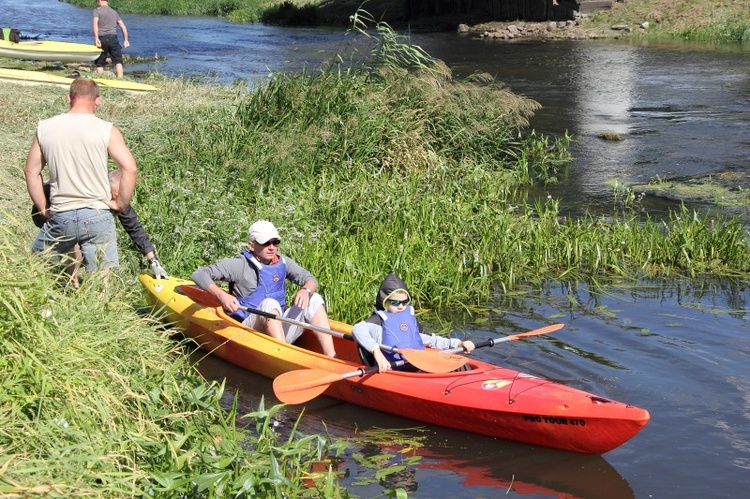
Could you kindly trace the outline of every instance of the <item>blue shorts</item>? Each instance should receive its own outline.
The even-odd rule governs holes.
[[[81,209],[56,213],[45,223],[39,232],[32,246],[32,251],[36,253],[48,251],[53,255],[69,255],[76,244],[79,244],[83,257],[83,262],[87,271],[91,272],[100,269],[108,269],[119,265],[114,216],[110,211],[85,208]]]

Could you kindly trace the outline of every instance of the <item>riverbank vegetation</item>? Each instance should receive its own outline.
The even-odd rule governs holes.
[[[230,21],[242,23],[261,22],[300,26],[323,25],[348,26],[349,17],[357,8],[361,2],[335,2],[315,0],[181,0],[155,0],[146,2],[141,0],[112,0],[109,4],[121,14],[180,16],[206,16],[223,17]],[[84,8],[93,8],[89,0],[62,0],[68,3]],[[396,0],[377,0],[378,5],[384,4],[383,9],[388,10],[387,4],[398,5]],[[212,36],[210,32],[204,36]]]
[[[628,35],[724,42],[750,42],[750,12],[746,0],[724,0],[693,2],[681,0],[630,0],[615,3],[611,10],[600,10],[586,19],[580,29],[603,36],[623,36]],[[420,25],[420,19],[408,19],[405,13],[406,0],[372,0],[365,2],[351,0],[156,0],[145,2],[138,0],[114,0],[109,4],[121,13],[182,16],[213,16],[224,17],[235,22],[264,22],[289,25],[324,25],[345,26],[349,25],[349,15],[362,5],[377,18],[396,26],[403,26],[407,23],[412,27]],[[462,23],[484,16],[482,22],[490,22],[482,12],[458,12],[449,14],[442,20],[431,19],[428,25],[455,28]],[[92,4],[87,0],[63,0],[80,7],[89,8]],[[612,31],[612,26],[628,27],[624,30]],[[648,26],[646,30],[638,28],[646,22]]]
[[[171,16],[203,16],[224,17],[235,22],[258,22],[264,10],[281,2],[277,0],[152,0],[148,1],[138,0],[110,0],[109,5],[121,14],[160,15]],[[68,3],[84,8],[96,8],[89,0],[62,0]],[[206,33],[205,36],[211,36],[211,33]]]
[[[597,282],[616,276],[626,277],[710,274],[747,277],[750,272],[750,248],[745,227],[737,220],[678,209],[663,221],[619,210],[608,217],[565,217],[556,199],[528,196],[528,187],[552,182],[566,173],[568,136],[546,137],[526,128],[537,103],[515,95],[487,74],[457,81],[443,64],[399,38],[387,25],[378,24],[365,52],[351,52],[324,71],[275,76],[256,89],[204,85],[152,75],[147,80],[163,90],[138,96],[106,88],[99,115],[118,124],[139,163],[139,180],[133,202],[171,276],[187,277],[199,265],[232,255],[244,246],[247,226],[259,217],[272,220],[282,232],[282,250],[317,275],[333,317],[352,322],[368,314],[380,279],[389,271],[397,271],[410,285],[418,309],[484,308],[493,293],[551,279]],[[0,306],[0,407],[5,423],[0,433],[0,489],[3,493],[120,496],[146,490],[156,495],[252,495],[249,486],[259,495],[341,495],[333,476],[324,474],[309,490],[301,486],[308,465],[337,448],[323,438],[294,435],[280,443],[268,424],[274,410],[259,409],[250,416],[252,432],[237,427],[236,414],[220,411],[222,388],[199,380],[167,333],[134,312],[133,305],[142,302],[136,279],[143,259],[124,242],[117,278],[106,291],[94,276],[78,291],[68,290],[28,252],[34,233],[21,169],[37,120],[67,110],[64,88],[0,83],[3,107],[0,134],[8,155],[2,166],[2,214]],[[354,28],[364,38],[372,24],[359,13]]]
[[[630,0],[626,2],[619,2],[614,4],[611,10],[602,10],[591,16],[584,24],[585,28],[597,28],[606,31],[617,25],[629,27],[634,35],[658,38],[676,38],[690,40],[724,42],[750,42],[750,10],[745,0],[722,0],[706,2],[687,2],[680,0]],[[647,30],[637,29],[644,23],[648,23]]]
[[[159,82],[164,91],[110,104],[107,111],[126,131],[142,171],[134,201],[170,271],[184,278],[205,262],[232,255],[242,247],[248,223],[257,218],[273,219],[284,235],[282,251],[305,263],[319,278],[334,317],[352,322],[367,313],[378,282],[387,268],[396,270],[412,285],[420,306],[431,308],[483,305],[494,289],[511,290],[518,282],[539,282],[560,277],[602,281],[611,276],[636,277],[694,274],[743,275],[750,271],[746,235],[742,222],[719,214],[701,215],[679,208],[665,220],[654,220],[621,202],[612,217],[565,217],[556,199],[527,198],[528,187],[554,181],[566,173],[568,136],[546,137],[524,128],[538,104],[515,95],[488,75],[476,75],[464,81],[454,80],[445,65],[405,43],[383,23],[368,49],[342,57],[342,61],[321,72],[276,76],[255,91],[172,82]],[[20,115],[52,115],[52,106],[41,101]],[[140,269],[139,255],[124,256],[122,265],[134,273]],[[18,129],[33,129],[32,122]]]
[[[287,437],[275,434],[273,427],[274,415],[281,407],[266,408],[261,404],[254,413],[240,417],[224,398],[230,396],[221,384],[204,382],[191,367],[178,342],[165,330],[136,314],[132,282],[117,281],[106,290],[98,278],[89,278],[75,291],[26,250],[28,243],[17,235],[27,232],[28,220],[13,222],[5,215],[0,240],[0,372],[0,494],[4,497],[134,497],[237,496],[291,497],[305,494],[331,497],[337,492],[336,479],[325,473],[312,474],[308,471],[320,467],[321,457],[335,453],[335,446],[324,437],[299,435],[294,429]]]

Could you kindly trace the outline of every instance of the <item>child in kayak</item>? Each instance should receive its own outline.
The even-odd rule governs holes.
[[[473,342],[423,333],[423,328],[416,318],[413,307],[409,305],[410,295],[407,287],[403,280],[394,273],[389,273],[382,282],[375,301],[375,310],[369,318],[354,325],[352,332],[366,361],[372,365],[378,365],[380,373],[392,369],[391,362],[403,360],[398,354],[380,350],[379,344],[401,348],[420,349],[427,347],[443,350],[451,348],[462,347],[467,354],[475,348]],[[405,368],[414,370],[411,365]]]

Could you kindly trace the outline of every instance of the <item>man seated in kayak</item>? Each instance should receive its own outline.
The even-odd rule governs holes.
[[[422,326],[416,318],[413,307],[409,305],[410,295],[407,287],[403,280],[394,273],[389,273],[382,282],[375,301],[375,310],[369,318],[354,325],[352,331],[366,362],[379,367],[379,373],[391,370],[391,363],[403,359],[397,354],[380,350],[379,344],[407,349],[422,349],[426,346],[442,350],[462,347],[467,354],[474,349],[474,342],[442,337],[434,334],[424,334]]]
[[[279,321],[241,310],[241,306],[280,316],[292,318],[329,330],[329,321],[322,296],[317,293],[318,283],[312,274],[287,256],[277,253],[281,239],[275,226],[270,221],[260,220],[252,224],[248,232],[248,249],[243,249],[239,255],[197,269],[191,277],[197,286],[215,296],[231,316],[258,331],[265,332],[278,340],[293,343],[304,332],[301,327],[284,325]],[[324,354],[331,357],[336,357],[332,336],[314,330]],[[291,307],[287,309],[286,296],[286,279],[301,287],[294,296]],[[215,281],[228,282],[229,293],[218,286]]]
[[[135,245],[147,259],[154,275],[158,279],[167,279],[168,275],[156,256],[156,250],[132,206],[128,205],[124,211],[117,213],[117,217]],[[119,196],[120,181],[122,174],[120,170],[110,170],[108,174],[112,199],[116,201]],[[68,269],[70,275],[75,277],[82,262],[82,255],[80,247],[77,243],[73,248],[71,256],[73,262]],[[37,228],[42,228],[46,220],[37,206],[32,203],[32,219]],[[50,183],[43,183],[43,190],[49,207],[50,191]]]

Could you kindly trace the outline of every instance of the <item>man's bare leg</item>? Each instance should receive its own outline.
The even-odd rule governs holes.
[[[69,276],[70,283],[76,290],[80,286],[78,278],[79,276],[79,271],[82,264],[83,256],[79,244],[76,244],[68,255],[70,262],[65,269],[65,273]]]
[[[313,331],[321,345],[324,355],[331,357],[336,357],[336,354],[332,335],[317,331]],[[311,324],[326,329],[330,329],[330,325],[328,316],[324,306],[321,306],[316,312],[311,320]]]
[[[265,324],[265,332],[270,336],[282,342],[286,342],[285,333],[284,333],[282,324],[280,321],[271,319],[266,319]],[[269,313],[278,316],[282,315],[278,310],[274,310]]]

